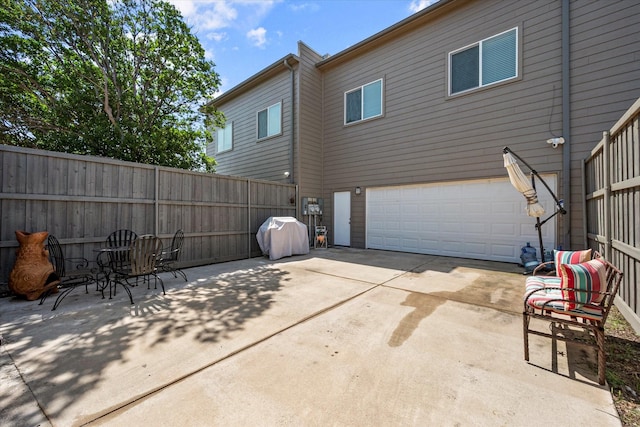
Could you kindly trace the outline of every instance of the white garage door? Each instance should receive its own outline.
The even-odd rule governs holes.
[[[538,256],[540,260],[539,241],[534,218],[525,215],[526,199],[504,178],[453,182],[367,189],[366,234],[366,244],[368,248],[510,262],[520,262],[520,248],[527,242],[538,249]],[[553,249],[555,245],[556,216],[542,226],[543,242],[546,249]],[[543,220],[555,211],[555,201],[541,183],[537,185],[539,200],[546,210]],[[556,192],[556,175],[543,175],[545,182]]]

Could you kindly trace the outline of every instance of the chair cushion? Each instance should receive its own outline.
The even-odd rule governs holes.
[[[556,275],[560,277],[560,273],[559,266],[562,264],[577,264],[589,261],[592,259],[592,252],[591,248],[586,250],[574,251],[570,251],[554,250],[554,261],[556,269]]]
[[[528,276],[525,282],[525,294],[527,294],[531,291],[543,288],[561,288],[561,278],[554,276]]]
[[[566,309],[573,309],[583,304],[597,304],[602,301],[603,295],[598,293],[599,292],[606,289],[606,263],[599,258],[579,264],[560,264],[558,267],[560,271],[562,293],[563,299],[568,300]]]
[[[562,264],[577,264],[589,261],[592,259],[592,249],[576,251],[568,251],[554,250],[554,261],[556,268],[556,276],[560,276],[560,272],[559,267]]]
[[[579,317],[596,321],[601,321],[603,314],[603,309],[599,306],[588,304],[582,305],[573,309],[569,308],[562,294],[562,290],[559,288],[560,278],[556,277],[552,277],[532,276],[527,279],[527,289],[525,293],[525,301],[527,305],[534,309],[549,311],[569,316]]]
[[[564,310],[564,302],[560,301],[552,301],[555,299],[561,299],[560,285],[561,281],[560,277],[550,276],[528,276],[525,282],[525,290],[524,299],[527,304],[534,308],[542,308],[546,302],[550,302],[551,306],[547,309],[555,308]]]

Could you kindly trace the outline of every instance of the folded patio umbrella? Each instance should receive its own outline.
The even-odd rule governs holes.
[[[538,201],[536,190],[533,187],[531,181],[522,171],[513,155],[509,152],[503,153],[504,165],[507,170],[511,183],[517,190],[523,194],[527,201],[526,211],[528,216],[535,217],[540,217],[546,212],[542,206]]]

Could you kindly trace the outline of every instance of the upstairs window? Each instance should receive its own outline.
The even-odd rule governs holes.
[[[345,93],[345,104],[344,108],[345,114],[345,124],[352,123],[380,116],[382,115],[382,105],[383,81],[381,79],[349,91]]]
[[[449,94],[451,95],[490,85],[518,77],[518,29],[515,28],[455,51],[449,54]]]
[[[224,128],[218,129],[216,132],[217,152],[219,153],[231,150],[233,147],[233,122],[227,122]]]
[[[281,127],[281,103],[278,103],[258,112],[257,117],[258,139],[261,139],[280,134],[282,132]]]

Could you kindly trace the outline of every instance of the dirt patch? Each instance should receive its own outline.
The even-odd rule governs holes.
[[[606,334],[605,343],[607,358],[606,378],[611,390],[614,402],[622,423],[623,427],[640,427],[640,338],[614,305],[606,322],[605,330]]]

